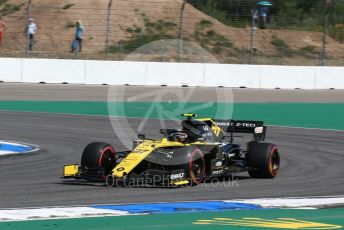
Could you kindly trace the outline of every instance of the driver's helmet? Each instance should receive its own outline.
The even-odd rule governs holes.
[[[171,141],[183,143],[186,143],[188,139],[188,134],[186,132],[182,131],[178,131],[178,132],[171,133],[169,136],[169,140]]]
[[[204,122],[199,120],[183,120],[182,123],[183,130],[188,132],[190,137],[194,138],[196,142],[198,138],[204,138],[205,141],[212,141],[214,140],[214,136],[212,130],[210,126]]]

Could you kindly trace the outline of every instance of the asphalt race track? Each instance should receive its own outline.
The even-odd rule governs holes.
[[[62,173],[62,166],[66,163],[79,162],[82,148],[90,141],[104,141],[116,145],[116,140],[107,118],[82,116],[22,113],[1,112],[1,118],[2,124],[1,133],[11,140],[23,140],[29,143],[35,143],[43,147],[40,152],[26,156],[12,156],[0,160],[0,182],[1,208],[94,204],[105,203],[120,203],[195,200],[208,199],[212,200],[221,199],[296,196],[322,195],[331,195],[342,194],[344,190],[343,167],[344,132],[322,131],[269,127],[268,140],[279,145],[283,160],[279,176],[273,180],[262,180],[243,178],[237,182],[240,187],[219,187],[215,185],[208,184],[204,187],[190,187],[175,189],[153,188],[110,188],[102,186],[60,184],[60,177]],[[159,128],[152,120],[151,129]]]
[[[55,114],[0,111],[0,139],[24,142],[41,146],[41,150],[36,153],[24,156],[9,156],[0,159],[0,208],[34,207],[101,204],[181,201],[250,198],[303,196],[321,196],[342,195],[344,191],[343,163],[344,159],[344,131],[332,131],[274,127],[269,127],[267,141],[278,145],[282,156],[282,162],[280,173],[276,179],[250,179],[246,173],[240,175],[239,180],[233,183],[234,187],[225,187],[214,184],[208,184],[198,187],[186,187],[173,189],[163,188],[111,188],[101,185],[86,185],[64,184],[60,179],[63,165],[67,163],[78,163],[83,149],[87,143],[94,141],[101,141],[110,143],[120,150],[124,146],[118,142],[108,117]],[[156,135],[161,126],[157,120],[149,120],[146,126],[146,133]],[[130,119],[131,125],[139,124],[140,120],[136,119]]]

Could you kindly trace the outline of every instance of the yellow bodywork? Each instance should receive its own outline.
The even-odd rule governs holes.
[[[112,175],[116,178],[122,178],[129,173],[136,167],[149,155],[155,150],[159,148],[170,147],[185,147],[195,145],[213,145],[217,143],[207,143],[203,141],[199,141],[192,143],[187,143],[187,144],[179,142],[170,141],[166,138],[162,138],[161,140],[145,140],[140,144],[121,161],[112,171]],[[71,178],[79,176],[79,166],[76,164],[69,165],[65,165],[64,168],[64,174],[63,172],[65,178]],[[213,120],[209,118],[205,118],[201,119],[196,119],[205,122],[211,123],[211,128],[213,133],[218,137],[224,132],[219,126],[215,124]],[[171,182],[175,185],[182,185],[190,183],[189,180],[178,180]],[[193,114],[183,114],[183,116],[190,117],[197,117]]]
[[[64,177],[72,177],[78,175],[79,170],[79,166],[76,164],[72,164],[74,165],[65,165],[64,168]]]
[[[151,153],[156,149],[158,148],[165,147],[177,147],[190,146],[190,144],[184,144],[177,142],[173,142],[169,141],[165,138],[162,138],[164,139],[158,141],[154,141],[146,140],[135,148],[129,155],[112,170],[113,176],[120,178],[131,172],[135,167]]]
[[[204,118],[202,119],[196,119],[198,120],[206,122],[209,121],[213,124],[212,125],[211,127],[213,132],[216,136],[217,138],[221,133],[224,134],[224,131],[218,126],[214,123],[212,119],[208,118]]]
[[[183,181],[179,181],[173,182],[173,185],[177,186],[181,185],[185,185],[190,183],[190,181],[188,180],[181,180]]]
[[[141,162],[151,153],[157,148],[170,147],[183,147],[192,145],[196,144],[198,145],[207,144],[204,142],[197,142],[189,144],[185,144],[178,142],[167,141],[167,138],[163,138],[163,139],[155,141],[151,140],[146,140],[135,148],[129,155],[112,170],[112,175],[117,178],[121,178],[129,173]],[[198,119],[201,121],[211,121],[212,125],[212,130],[215,135],[218,136],[223,132],[220,127],[219,127],[209,118],[202,119]]]

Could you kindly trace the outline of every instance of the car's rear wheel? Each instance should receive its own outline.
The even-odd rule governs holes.
[[[280,166],[280,156],[278,148],[273,144],[267,143],[251,142],[248,146],[248,151],[246,157],[247,162],[250,169],[248,172],[251,177],[256,178],[272,178],[276,177]]]
[[[191,179],[191,185],[196,185],[203,182],[205,177],[205,162],[204,155],[200,149],[198,148],[197,148],[193,150],[192,151],[189,157],[188,168],[189,175]]]
[[[108,174],[110,174],[113,169],[116,165],[116,153],[114,149],[111,145],[105,143],[99,142],[94,142],[87,145],[83,152],[81,160],[81,167],[84,172],[88,172],[90,174],[96,173],[101,178],[105,179]]]

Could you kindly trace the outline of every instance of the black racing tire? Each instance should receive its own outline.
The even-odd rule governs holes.
[[[279,151],[276,145],[269,143],[252,142],[248,144],[248,151],[246,157],[247,162],[250,169],[248,172],[251,177],[256,178],[273,178],[277,176],[280,165],[280,156]]]
[[[101,170],[103,173],[102,177],[105,179],[107,175],[109,175],[114,167],[116,166],[116,157],[117,159],[116,153],[113,147],[110,145],[106,143],[98,142],[94,142],[89,144],[88,144],[84,150],[81,159],[81,168],[87,171],[93,170],[94,171],[98,170],[99,171]]]
[[[188,163],[186,167],[190,180],[192,186],[198,185],[199,184],[203,182],[205,178],[205,174],[206,168],[205,160],[203,152],[198,148],[194,148],[196,149],[191,149],[188,159]]]

